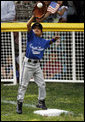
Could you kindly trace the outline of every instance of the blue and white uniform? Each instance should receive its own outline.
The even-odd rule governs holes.
[[[32,59],[40,59],[38,60],[42,59],[44,52],[45,49],[49,47],[50,40],[46,40],[40,37],[36,36],[32,30],[31,29],[30,33],[28,33],[27,47],[26,50],[26,57]]]
[[[21,82],[18,92],[17,100],[21,102],[23,102],[25,93],[28,85],[31,78],[33,77],[36,84],[38,85],[39,89],[39,94],[38,99],[40,100],[44,100],[46,96],[46,91],[45,89],[46,85],[44,81],[43,74],[43,73],[40,67],[40,63],[39,60],[43,58],[43,56],[45,49],[49,47],[50,45],[50,40],[46,40],[40,37],[36,36],[34,32],[33,31],[32,29],[27,35],[27,41],[26,54],[23,65],[23,69],[22,74]],[[36,63],[33,62],[36,61]]]

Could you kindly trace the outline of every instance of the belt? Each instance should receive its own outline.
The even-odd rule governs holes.
[[[38,60],[34,60],[34,61],[30,59],[28,59],[28,62],[37,63],[41,62]]]

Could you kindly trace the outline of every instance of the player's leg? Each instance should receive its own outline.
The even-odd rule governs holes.
[[[17,103],[17,113],[21,114],[22,112],[22,106],[24,98],[25,93],[30,80],[32,76],[32,69],[28,67],[24,66],[23,67],[22,76],[20,85],[18,90]]]
[[[34,74],[34,79],[39,88],[39,94],[38,99],[39,101],[37,107],[44,109],[48,109],[47,108],[45,104],[46,92],[46,85],[44,80],[43,73],[40,67],[38,66],[35,73]]]

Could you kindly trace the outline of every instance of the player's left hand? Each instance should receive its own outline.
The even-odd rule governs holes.
[[[58,40],[60,39],[60,36],[59,35],[55,35],[53,38],[53,39]]]

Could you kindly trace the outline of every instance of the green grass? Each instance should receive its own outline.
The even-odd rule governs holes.
[[[84,84],[80,84],[64,83],[46,83],[46,92],[47,90],[46,104],[48,108],[61,109],[68,111],[73,112],[73,114],[69,114],[67,115],[63,114],[59,116],[53,117],[45,117],[38,115],[37,115],[33,113],[35,110],[39,110],[37,108],[29,107],[27,107],[23,106],[23,113],[22,115],[18,115],[16,112],[16,105],[14,105],[6,103],[1,102],[1,121],[84,121]],[[2,100],[13,101],[17,102],[17,97],[18,85],[16,86],[7,86],[1,85],[1,96]],[[38,92],[38,88],[36,84],[34,83],[30,83],[27,90],[25,95],[24,102],[26,104],[31,104],[35,105],[37,104]]]

